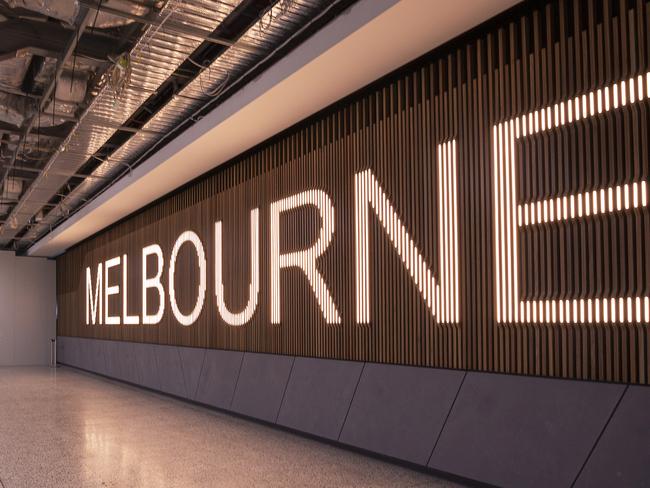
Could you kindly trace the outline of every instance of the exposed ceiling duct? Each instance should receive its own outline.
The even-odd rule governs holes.
[[[9,7],[14,8],[19,8],[30,11],[39,13],[49,17],[63,21],[67,24],[72,25],[79,12],[80,6],[79,0],[5,0]],[[151,8],[145,4],[137,3],[131,0],[103,0],[102,3],[103,10],[98,13],[93,21],[94,28],[107,29],[122,26],[133,23],[135,21],[122,15],[121,16],[110,12],[114,10],[134,16],[144,16],[150,12]]]
[[[88,73],[84,72],[74,74],[70,71],[62,73],[55,91],[55,99],[48,104],[44,109],[36,124],[38,128],[56,126],[75,120],[75,114],[80,104],[85,100],[88,86]]]
[[[22,192],[23,186],[23,181],[17,178],[10,178],[5,179],[2,189],[2,193],[0,197],[0,215],[6,214],[11,205],[11,203],[19,198]]]
[[[144,5],[138,4],[128,0],[104,0],[102,3],[103,10],[99,11],[96,20],[93,21],[95,27],[101,29],[112,28],[126,25],[135,22],[132,18],[125,17],[124,15],[116,15],[106,10],[115,10],[121,12],[127,13],[131,16],[144,16],[150,13],[151,9]]]
[[[127,22],[145,26],[142,36],[130,51],[109,55],[110,65],[100,79],[80,76],[69,77],[69,69],[62,72],[55,99],[43,107],[37,126],[41,133],[69,125],[72,129],[43,162],[33,181],[23,189],[23,193],[0,229],[0,246],[23,248],[50,230],[131,166],[160,143],[163,137],[192,121],[192,113],[213,102],[260,67],[276,49],[318,15],[336,4],[342,10],[354,0],[200,0],[170,0],[157,10],[154,3],[131,0],[80,0],[81,8],[90,8],[97,19],[95,28],[110,30]]]
[[[75,73],[71,71],[64,71],[61,76],[56,86],[55,93],[56,100],[73,103],[81,103],[85,98],[87,89],[88,77],[88,73]]]
[[[28,52],[22,51],[24,52],[18,52],[14,55],[4,57],[0,56],[0,86],[11,87],[15,89],[21,85],[31,61],[32,55]]]
[[[0,0],[0,35],[3,41],[0,45],[0,187],[2,203],[0,215],[11,212],[52,155],[72,129],[80,114],[90,105],[97,92],[88,88],[98,86],[103,75],[112,64],[111,58],[131,49],[144,30],[138,25],[121,25],[100,30],[90,23],[101,16],[76,1],[66,0],[60,1]],[[128,6],[131,12],[148,12],[158,4],[149,0],[133,0],[138,3]],[[16,179],[21,181],[21,195],[7,197],[8,188],[3,182]],[[5,220],[12,228],[20,224],[15,215]],[[39,214],[52,208],[48,202],[40,202]],[[130,4],[132,0],[120,0],[122,4]],[[120,1],[104,0],[117,5]],[[69,178],[80,178],[74,175],[65,175]]]
[[[10,198],[15,198],[19,197],[22,191],[22,181],[19,179],[10,177],[10,178],[5,179],[3,187],[3,193],[4,197]]]
[[[33,105],[28,98],[2,93],[0,93],[0,121],[16,127],[20,127],[26,118],[30,116],[34,109]]]
[[[31,11],[40,13],[49,17],[61,20],[68,24],[72,25],[79,14],[79,4],[78,0],[5,0],[10,8],[20,8]]]
[[[69,175],[75,173],[132,115],[175,71],[203,40],[188,36],[180,36],[166,31],[165,23],[171,21],[193,25],[199,24],[202,29],[212,31],[233,11],[237,5],[210,0],[169,0],[158,14],[159,25],[150,25],[130,53],[126,62],[129,73],[128,84],[121,90],[110,75],[105,76],[97,94],[89,105],[74,122],[75,128],[45,164],[35,180],[12,211],[7,220],[16,226],[3,225],[0,237],[0,244],[5,244],[17,234],[43,206],[43,202],[55,202],[60,188],[68,183]],[[61,117],[74,118],[62,113],[52,104],[45,109],[56,120]],[[63,215],[69,212],[65,204],[60,207]],[[47,116],[42,119],[47,125]],[[121,63],[119,57],[114,64]]]

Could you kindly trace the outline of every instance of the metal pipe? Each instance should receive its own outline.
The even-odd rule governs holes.
[[[58,172],[49,170],[48,173],[49,174],[57,176],[71,177],[84,178],[90,178],[107,180],[111,178],[105,176],[95,175],[92,174],[88,175],[77,173]],[[3,168],[11,168],[15,170],[25,171],[26,172],[41,173],[42,170],[38,168],[33,168],[22,166],[13,165],[15,166],[4,165]]]
[[[238,84],[277,53],[283,49],[291,42],[345,0],[335,0],[326,8],[290,36],[286,40],[239,77],[215,97],[207,101],[191,114],[181,121],[172,129],[140,156],[131,164],[131,168],[135,168],[139,163],[150,155],[163,142],[167,140],[172,136],[187,122],[191,120],[196,120],[197,116],[206,108],[216,100],[224,97],[232,87]],[[74,215],[84,208],[109,189],[117,182],[131,172],[126,169],[114,178],[113,184],[107,185],[95,194],[85,200],[81,205],[70,211],[68,218]],[[54,224],[50,224],[50,232],[52,232],[53,226],[59,226],[60,220]],[[82,0],[83,3],[88,0]]]
[[[29,55],[40,56],[45,57],[56,58],[58,53],[36,47],[25,47],[12,52],[0,54],[0,62],[17,58],[24,57]]]
[[[27,189],[16,206],[11,211],[8,221],[16,221],[15,216],[19,215],[23,216],[27,215],[31,217],[34,212],[22,211],[23,208],[31,203],[38,205],[40,204],[29,199],[38,186],[41,176],[46,175],[48,170],[55,164],[59,155],[64,151],[66,146],[72,139],[85,116],[90,113],[94,105],[94,100],[84,110],[75,123],[75,127],[66,136],[45,165],[41,175],[39,175],[36,179]],[[88,24],[93,16],[88,10],[84,23],[84,29]],[[122,128],[129,131],[147,132],[147,129],[136,129],[119,126],[116,128]],[[4,232],[8,235],[12,235],[8,239],[13,240],[16,232]],[[0,242],[2,242],[2,231],[7,226],[0,226]],[[163,19],[163,23],[169,19],[169,14]],[[152,134],[159,135],[159,133],[151,132]],[[15,159],[11,164],[15,164]],[[13,231],[17,227],[12,227]],[[87,8],[83,7],[84,11]]]
[[[99,122],[94,123],[95,126],[115,129],[119,131],[134,133],[134,134],[141,133],[146,133],[154,135],[163,135],[164,133],[158,131],[154,131],[149,129],[140,128],[135,128],[122,125],[118,124],[113,124],[109,122],[105,121]],[[54,117],[59,118],[63,120],[76,123],[80,122],[79,118],[63,114],[59,114],[55,113]],[[52,117],[53,115],[50,113],[46,112],[41,114],[42,117]]]
[[[54,207],[57,205],[47,202],[35,202],[44,207],[48,206],[50,207]],[[4,198],[0,200],[5,203],[10,203],[18,201],[15,199],[8,198]],[[31,218],[33,215],[25,213],[17,212],[16,215],[30,215]],[[29,224],[24,224],[27,225],[31,225]]]
[[[51,96],[61,76],[67,61],[72,55],[77,45],[82,33],[92,18],[89,9],[83,8],[79,14],[81,20],[77,30],[68,43],[63,55],[59,61],[54,77],[46,89],[41,97],[37,114],[43,111],[43,109]],[[11,160],[10,166],[14,166],[20,145],[23,141],[30,133],[37,119],[36,113],[30,120],[13,153]],[[0,186],[2,185],[12,169],[6,169],[0,181]]]
[[[14,129],[0,128],[0,134],[14,135],[21,136],[21,138],[24,134],[25,133]],[[62,140],[63,138],[59,136],[48,135],[40,133],[39,137],[46,139]],[[31,134],[27,136],[32,136]],[[22,145],[22,140],[21,143]],[[16,142],[11,142],[14,143]]]
[[[219,45],[231,47],[236,44],[238,47],[253,53],[260,52],[257,47],[248,43],[239,43],[223,38],[215,36],[209,31],[199,28],[189,26],[172,21],[167,21],[164,25],[164,29],[170,32]],[[95,10],[100,10],[139,23],[156,27],[160,27],[162,24],[155,16],[140,16],[104,5],[104,4],[94,0],[80,0],[80,4]]]

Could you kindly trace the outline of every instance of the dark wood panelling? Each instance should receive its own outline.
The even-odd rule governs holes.
[[[494,125],[644,73],[648,70],[650,8],[644,0],[563,1],[529,3],[524,9],[431,54],[194,183],[68,251],[57,262],[59,312],[58,334],[66,335],[322,357],[647,384],[650,372],[648,323],[496,323],[494,166],[492,132]],[[519,266],[520,300],[550,300],[649,295],[647,241],[650,220],[648,206],[620,212],[519,228]],[[522,204],[607,187],[648,180],[648,93],[642,101],[516,140],[518,203]],[[438,192],[436,145],[454,139],[457,144],[457,176],[460,324],[437,324],[376,218],[371,221],[370,254],[371,325],[355,325],[354,174],[370,167],[435,275],[439,277]],[[176,237],[187,229],[199,234],[207,252],[208,288],[202,314],[190,328],[177,324],[167,302],[164,320],[156,326],[85,325],[85,268],[121,254],[128,254],[129,306],[134,313],[141,311],[141,249],[148,244],[160,243],[167,261]],[[336,231],[331,246],[317,262],[343,319],[340,325],[327,325],[303,274],[294,270],[281,271],[282,324],[270,324],[269,204],[310,188],[325,190],[336,208]],[[260,207],[260,298],[254,318],[242,327],[231,327],[220,320],[214,295],[214,221],[223,220],[225,299],[231,310],[239,311],[246,305],[250,272],[250,209]],[[315,211],[300,208],[282,216],[282,252],[311,245],[321,225]],[[181,310],[191,309],[198,281],[195,258],[186,245],[178,256],[176,288]],[[111,308],[121,311],[120,297]],[[120,270],[110,280],[121,281]]]

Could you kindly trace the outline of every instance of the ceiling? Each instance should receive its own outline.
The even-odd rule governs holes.
[[[87,202],[127,172],[132,172],[149,152],[167,142],[163,137],[185,130],[235,90],[283,54],[281,50],[308,33],[306,27],[316,29],[355,0],[123,0],[0,0],[0,143],[0,249],[23,251],[58,227]]]
[[[459,0],[455,3],[426,0],[176,0],[154,2],[138,0],[80,0],[73,19],[52,18],[52,14],[9,8],[9,0],[0,0],[0,34],[5,26],[35,21],[64,33],[58,41],[54,75],[38,77],[45,87],[30,96],[45,107],[6,134],[0,155],[4,191],[0,209],[0,246],[33,255],[52,257],[178,187],[424,53],[517,3],[513,0]],[[58,120],[62,97],[75,91],[81,77],[88,89],[65,124],[46,127],[45,116]],[[12,91],[22,90],[30,70],[15,77]],[[52,109],[46,95],[48,82],[58,105]],[[42,0],[12,0],[16,3],[42,4]],[[95,67],[87,67],[81,59],[95,59]],[[77,77],[69,83],[65,77],[73,69]],[[82,78],[80,65],[87,69]],[[4,72],[0,61],[0,81]]]

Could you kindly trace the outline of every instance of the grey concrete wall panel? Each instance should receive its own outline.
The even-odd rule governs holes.
[[[460,386],[464,372],[458,371],[367,363],[364,369],[340,438],[340,442],[422,465],[426,465],[434,445]]]
[[[75,338],[76,348],[76,356],[77,366],[83,369],[87,370],[91,370],[92,354],[90,350],[85,344],[90,340],[81,338]]]
[[[298,430],[334,440],[338,439],[363,367],[363,363],[357,362],[298,357],[295,360],[278,419],[279,424]]]
[[[174,346],[158,345],[150,345],[154,348],[159,375],[159,389],[163,392],[181,397],[188,397],[184,379],[178,347]]]
[[[65,345],[65,359],[67,363],[75,367],[79,361],[78,357],[79,355],[79,347],[78,340],[73,337],[68,337],[67,341]]]
[[[104,351],[104,341],[89,339],[78,339],[78,350],[80,367],[88,371],[106,375],[106,369]]]
[[[81,338],[75,338],[75,357],[77,365],[81,368],[87,369],[89,365],[88,360],[89,355],[87,350],[84,347],[84,343],[88,340]]]
[[[126,348],[126,344],[120,344],[120,342],[112,341],[104,341],[104,348],[106,371],[106,375],[121,380],[125,380],[125,360],[124,360]]]
[[[617,486],[626,487],[650,487],[650,386],[629,386],[626,392],[576,483],[576,487],[585,488],[608,488]]]
[[[70,337],[57,337],[57,359],[60,363],[69,364],[72,356],[72,349],[73,345]]]
[[[434,469],[499,486],[570,486],[577,476],[577,488],[624,486],[650,488],[650,387],[611,384],[470,372],[424,368],[283,356],[67,337],[58,337],[59,362],[211,405],[288,427],[403,460],[429,466]]]
[[[186,390],[187,398],[194,400],[196,396],[200,376],[204,361],[206,350],[201,348],[177,347],[181,362],[181,366]]]
[[[106,375],[116,378],[123,381],[127,381],[133,383],[138,383],[137,367],[131,343],[116,341],[104,341],[104,351],[106,367]]]
[[[83,369],[91,371],[92,369],[92,353],[87,346],[88,339],[77,338],[75,342],[76,342],[77,352],[77,366]]]
[[[57,348],[57,362],[60,363],[65,364],[66,362],[65,356],[67,340],[69,338],[61,336],[59,336],[58,335],[56,344]]]
[[[140,365],[138,359],[138,345],[135,343],[128,342],[126,343],[122,343],[125,349],[125,358],[126,364],[125,368],[126,374],[126,381],[136,384],[142,384],[140,373]]]
[[[72,337],[68,337],[65,341],[65,351],[64,353],[65,363],[74,366],[79,367],[79,339]]]
[[[205,355],[204,362],[199,381],[198,388],[195,400],[202,403],[224,409],[229,409],[231,406],[244,354],[243,352],[222,350],[206,350]]]
[[[155,351],[153,345],[141,343],[131,343],[132,353],[134,354],[136,367],[138,375],[138,379],[137,383],[148,388],[156,390],[161,390],[160,383],[160,373],[156,359]]]
[[[294,359],[290,356],[252,353],[245,353],[232,405],[232,410],[253,417],[270,422],[275,422],[277,418]]]
[[[97,373],[104,374],[106,373],[106,367],[104,351],[104,341],[100,341],[84,340],[82,344],[82,349],[87,355],[86,357],[90,359],[89,366],[89,370]]]
[[[429,464],[433,468],[503,487],[567,487],[571,485],[624,390],[622,385],[482,373],[468,373]]]

